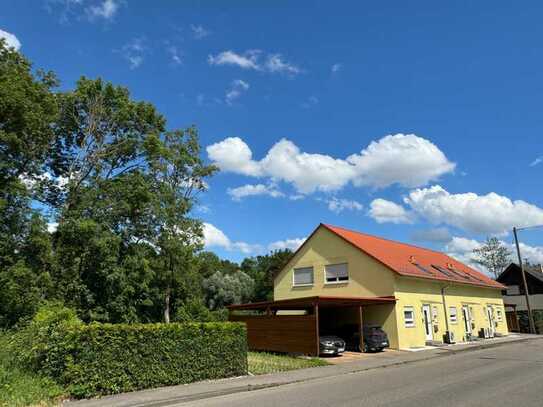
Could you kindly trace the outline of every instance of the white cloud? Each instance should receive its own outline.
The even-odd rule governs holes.
[[[351,182],[358,186],[364,185],[378,188],[396,184],[410,187],[423,185],[435,178],[454,169],[454,164],[449,162],[441,151],[428,140],[412,135],[398,134],[394,136],[387,136],[371,144],[359,154],[350,155],[347,159],[334,158],[329,155],[303,152],[290,140],[282,139],[273,146],[261,161],[252,160],[252,151],[244,141],[238,137],[230,138],[206,147],[209,156],[222,170],[250,176],[263,176],[293,184],[299,193],[307,194],[317,191],[329,192],[339,190]]]
[[[411,239],[415,241],[424,242],[439,242],[443,243],[450,242],[452,238],[448,229],[443,227],[439,228],[435,228],[422,230],[418,230],[414,231],[411,235]]]
[[[543,156],[541,156],[537,158],[532,162],[531,162],[530,166],[533,167],[538,165],[543,162]]]
[[[319,103],[319,99],[315,96],[311,96],[307,98],[307,100],[302,103],[301,106],[302,107],[306,109],[308,109],[318,104]]]
[[[191,25],[190,27],[192,31],[193,37],[198,40],[202,39],[206,37],[211,34],[209,30],[205,29],[202,25]]]
[[[251,176],[261,176],[261,169],[258,162],[252,160],[252,152],[246,143],[238,137],[231,137],[219,142],[211,145],[206,148],[209,158],[224,171],[228,171]]]
[[[93,20],[98,18],[102,18],[106,20],[110,20],[113,19],[119,8],[119,3],[114,0],[105,0],[98,4],[87,7],[86,10],[90,20]]]
[[[357,175],[353,181],[355,185],[364,185],[378,187],[386,187],[393,184],[399,184],[406,187],[414,187],[424,185],[433,180],[438,179],[441,175],[452,172],[456,165],[449,161],[441,150],[434,144],[428,140],[412,134],[397,134],[388,136],[373,142],[359,154],[348,156],[347,161],[356,167]]]
[[[329,210],[335,213],[340,213],[345,210],[358,211],[363,210],[363,205],[358,202],[359,201],[345,199],[341,199],[334,197],[326,201]]]
[[[13,34],[0,29],[0,38],[1,38],[5,39],[6,45],[16,50],[17,51],[21,48],[21,44],[17,37]]]
[[[404,201],[417,214],[435,224],[447,224],[471,232],[483,234],[503,234],[511,230],[513,226],[522,227],[537,224],[543,224],[543,209],[521,200],[513,201],[507,197],[492,192],[486,195],[479,195],[472,193],[451,194],[439,185],[411,191]]]
[[[230,251],[237,251],[246,254],[257,253],[262,251],[262,247],[259,245],[250,244],[242,241],[234,242],[229,239],[225,233],[210,223],[203,223],[204,244],[206,248],[217,247]]]
[[[395,203],[384,199],[379,198],[374,200],[370,203],[370,208],[368,215],[378,223],[389,223],[400,224],[413,223],[413,216],[403,207]]]
[[[288,239],[274,242],[269,244],[268,246],[268,250],[271,251],[289,249],[293,251],[297,250],[303,243],[306,239],[307,238],[295,238],[293,239]]]
[[[261,60],[262,50],[248,50],[240,54],[230,50],[223,51],[216,55],[215,56],[211,55],[208,56],[208,63],[211,65],[215,65],[219,66],[224,65],[236,66],[248,70],[252,70],[271,73],[280,73],[292,76],[303,72],[300,68],[295,65],[284,60],[281,54],[268,54],[263,61]]]
[[[118,51],[124,59],[128,61],[130,69],[135,69],[139,67],[144,62],[144,58],[147,51],[147,47],[143,38],[135,38],[131,40],[131,41],[124,45],[120,51]]]
[[[336,73],[340,71],[343,67],[344,66],[340,63],[336,63],[331,66],[331,71],[332,73]]]
[[[233,80],[229,89],[226,93],[225,98],[226,103],[230,105],[237,99],[241,96],[241,94],[245,92],[249,89],[250,85],[246,82],[240,79],[235,79],[237,80]]]
[[[224,51],[215,56],[211,55],[208,56],[208,63],[211,65],[232,65],[237,66],[244,69],[248,69],[259,70],[258,60],[258,56],[261,51],[255,50],[251,50],[247,51],[243,54],[238,54],[230,50]]]
[[[183,63],[182,54],[176,46],[172,45],[171,45],[166,48],[166,50],[170,56],[171,59],[174,65],[182,65]]]
[[[227,191],[234,201],[239,201],[244,198],[252,196],[265,195],[276,198],[279,197],[283,197],[284,195],[281,191],[277,190],[273,185],[268,186],[263,184],[257,184],[255,185],[249,184],[243,186],[235,188],[229,188]]]
[[[483,266],[477,264],[474,260],[473,250],[479,247],[485,243],[472,239],[455,236],[445,247],[445,251],[451,256],[473,267],[479,268],[481,270],[486,271]],[[520,245],[521,255],[523,259],[528,261],[533,264],[543,264],[543,246],[533,246],[525,244],[521,242]],[[515,246],[511,243],[500,241],[502,245],[506,246],[511,252],[510,261],[518,263]]]
[[[49,222],[47,225],[47,229],[49,233],[55,233],[58,227],[58,223],[56,222]]]

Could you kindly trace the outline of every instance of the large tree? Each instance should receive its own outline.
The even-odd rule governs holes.
[[[508,266],[511,261],[510,256],[511,256],[511,252],[500,240],[495,237],[489,237],[483,245],[473,250],[475,256],[474,259],[477,263],[487,268],[491,272],[493,273],[496,279],[503,270]]]

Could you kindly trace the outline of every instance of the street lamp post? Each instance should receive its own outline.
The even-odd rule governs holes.
[[[536,333],[534,320],[530,304],[528,288],[526,278],[525,272],[521,256],[519,243],[517,233],[517,228],[513,226],[513,231],[516,247],[521,273],[525,294],[528,316],[529,321],[530,333],[534,334]]]

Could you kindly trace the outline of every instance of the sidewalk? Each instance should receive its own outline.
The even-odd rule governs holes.
[[[351,373],[426,360],[433,358],[446,356],[454,353],[489,348],[515,342],[539,339],[543,338],[542,336],[512,334],[506,337],[491,339],[472,343],[452,345],[415,352],[399,351],[393,351],[369,355],[363,359],[321,367],[296,370],[273,374],[257,376],[248,376],[159,388],[120,394],[97,399],[66,402],[62,406],[73,407],[92,407],[96,406],[131,407],[139,407],[146,406],[163,407],[173,404],[241,392],[249,391],[295,383],[321,378]]]

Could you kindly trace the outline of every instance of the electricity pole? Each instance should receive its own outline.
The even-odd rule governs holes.
[[[516,247],[521,274],[523,282],[524,289],[528,315],[530,329],[530,333],[534,334],[536,333],[534,321],[529,299],[529,293],[527,284],[526,279],[525,271],[523,265],[517,233],[517,228],[513,226],[513,231]]]

